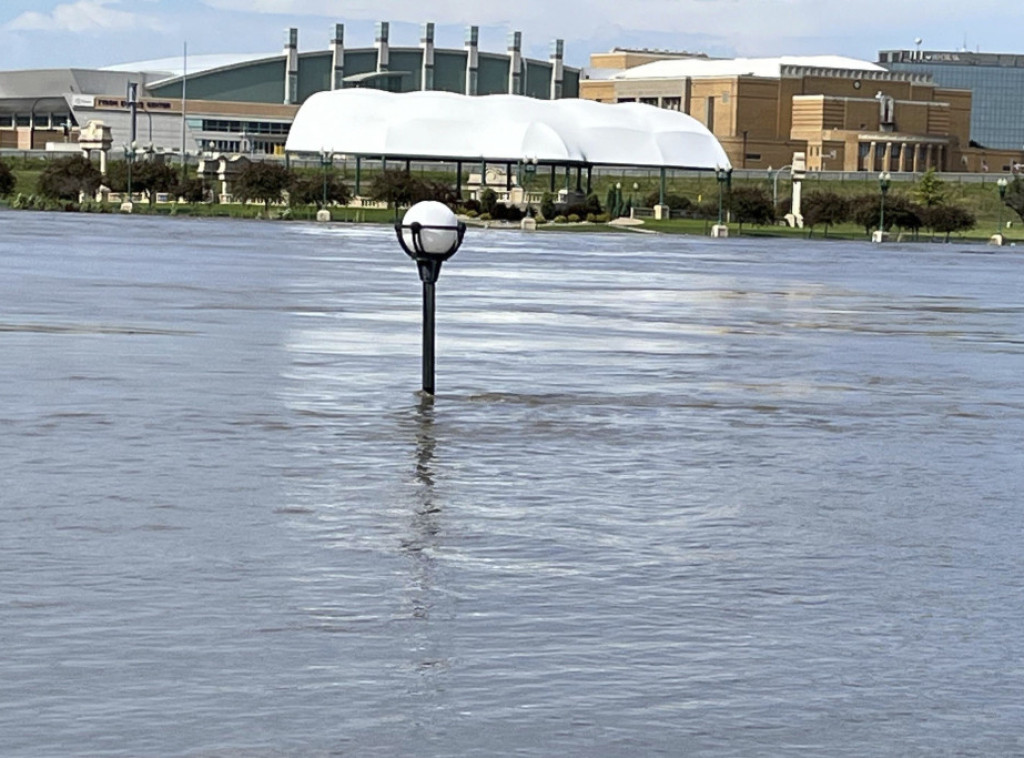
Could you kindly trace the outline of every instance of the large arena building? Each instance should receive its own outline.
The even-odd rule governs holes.
[[[343,24],[334,25],[327,49],[299,52],[297,29],[288,29],[283,52],[270,55],[214,55],[160,60],[88,70],[72,68],[0,72],[0,148],[30,150],[72,148],[79,130],[92,120],[110,126],[115,149],[127,146],[134,136],[139,148],[165,152],[237,152],[245,154],[280,154],[299,106],[312,94],[323,91],[357,87],[399,92],[435,90],[477,95],[508,93],[543,99],[578,98],[581,71],[563,64],[563,41],[553,40],[548,61],[523,57],[521,32],[510,33],[507,51],[495,53],[478,50],[479,28],[468,27],[463,49],[435,48],[433,23],[425,23],[417,46],[391,46],[388,22],[380,22],[372,47],[346,47]]]

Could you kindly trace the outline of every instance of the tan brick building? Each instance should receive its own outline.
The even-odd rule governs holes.
[[[616,50],[591,56],[590,78],[580,82],[580,97],[607,102],[641,102],[688,113],[711,129],[728,153],[734,168],[765,169],[789,164],[794,152],[805,152],[808,170],[874,171],[923,171],[932,166],[939,171],[982,171],[980,153],[970,146],[971,91],[938,87],[927,74],[889,71],[877,64],[836,56],[712,59],[705,56],[647,51]],[[989,162],[1001,165],[1021,160],[1019,152],[996,157],[988,150]]]

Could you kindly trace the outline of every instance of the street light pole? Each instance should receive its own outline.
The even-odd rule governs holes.
[[[887,193],[890,187],[891,179],[891,174],[888,172],[882,172],[879,176],[879,184],[881,196],[880,207],[879,234],[879,240],[884,239],[885,229],[884,223],[885,203]]]
[[[332,156],[326,149],[321,152],[322,176],[322,203],[321,208],[326,209],[328,201],[327,193],[328,187],[328,167],[331,162]]]
[[[717,166],[716,171],[716,179],[718,183],[718,220],[717,222],[720,227],[723,223],[723,205],[724,185],[727,179],[727,173],[725,169]]]
[[[778,202],[777,195],[778,181],[780,173],[787,170],[792,171],[792,165],[788,164],[776,170],[773,177],[773,207],[777,206]]]
[[[1006,177],[1000,177],[997,181],[997,185],[1000,202],[999,207],[999,233],[1002,234],[1003,225],[1002,221],[1003,215],[1003,210],[1005,203],[1005,196],[1008,183]]]
[[[999,196],[998,227],[996,234],[991,238],[990,243],[1002,246],[1004,244],[1003,225],[1003,210],[1005,203],[1005,198],[1008,182],[1005,177],[1001,177],[996,181]]]

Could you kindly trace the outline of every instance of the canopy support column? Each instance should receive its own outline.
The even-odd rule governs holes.
[[[354,191],[356,197],[360,196],[361,190],[361,156],[356,156]]]
[[[456,198],[461,200],[462,196],[462,161],[457,161],[456,166]]]

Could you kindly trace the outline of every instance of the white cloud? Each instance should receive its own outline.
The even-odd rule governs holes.
[[[156,19],[148,16],[117,9],[118,0],[78,0],[75,2],[58,5],[49,13],[30,11],[23,13],[6,24],[5,31],[38,31],[79,33],[101,31],[120,31],[136,29],[159,29]]]

